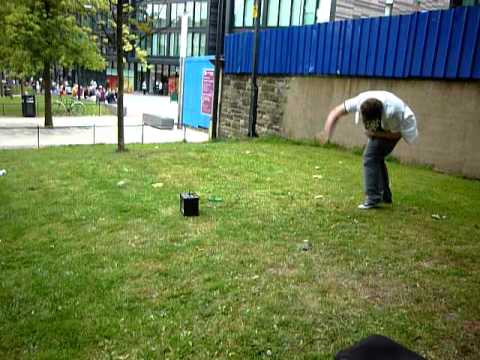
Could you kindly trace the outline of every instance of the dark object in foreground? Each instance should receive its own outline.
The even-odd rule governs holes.
[[[392,340],[386,337],[379,335],[374,335],[364,339],[350,347],[337,353],[335,357],[336,360],[426,360],[423,357],[406,348]]]
[[[199,197],[198,195],[194,193],[189,192],[187,193],[180,193],[180,210],[184,216],[198,216],[199,214]]]

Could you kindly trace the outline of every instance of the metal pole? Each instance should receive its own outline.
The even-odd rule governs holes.
[[[41,148],[40,147],[40,128],[38,124],[37,126],[37,149]]]
[[[93,127],[93,145],[95,145],[96,140],[95,136],[96,138],[95,124],[94,122]]]
[[[220,58],[223,51],[223,39],[224,35],[223,31],[224,7],[224,0],[219,0],[218,5],[217,31],[216,36],[215,66],[214,77],[214,95],[213,99],[212,120],[212,132],[211,136],[213,140],[217,138],[219,115],[219,105],[218,107],[219,92],[221,60]]]
[[[142,123],[142,139],[141,137],[142,141],[142,144],[144,144],[144,123]]]
[[[255,3],[253,11],[253,16],[255,20],[254,42],[253,46],[252,63],[251,92],[251,97],[249,118],[249,122],[248,137],[257,137],[256,129],[257,115],[258,86],[257,85],[257,53],[259,38],[260,17],[261,11],[262,0],[255,0]]]

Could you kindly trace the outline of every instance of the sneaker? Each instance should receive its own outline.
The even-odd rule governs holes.
[[[369,202],[367,201],[363,203],[359,205],[358,204],[358,209],[366,210],[370,209],[377,208],[379,204],[378,202]]]

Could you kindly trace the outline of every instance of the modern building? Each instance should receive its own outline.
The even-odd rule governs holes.
[[[254,0],[129,0],[135,9],[135,17],[140,26],[134,29],[139,37],[139,45],[148,53],[147,66],[143,66],[134,60],[132,56],[128,57],[124,75],[126,91],[140,91],[145,80],[148,92],[156,93],[158,84],[163,94],[168,93],[169,81],[178,75],[179,58],[180,18],[185,13],[189,16],[188,25],[188,33],[187,56],[215,55],[219,2],[223,1],[224,27],[221,34],[236,32],[252,30],[254,25],[253,14]],[[298,26],[321,22],[366,17],[407,14],[417,11],[441,9],[458,6],[478,5],[480,0],[263,0],[260,21],[262,28]],[[109,62],[105,78],[110,85],[116,84],[116,60],[106,47],[104,53]]]

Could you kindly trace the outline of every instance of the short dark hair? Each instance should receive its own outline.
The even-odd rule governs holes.
[[[383,103],[377,99],[371,98],[366,100],[362,103],[360,107],[360,111],[365,128],[369,130],[378,131],[381,129],[381,120],[383,109]]]

